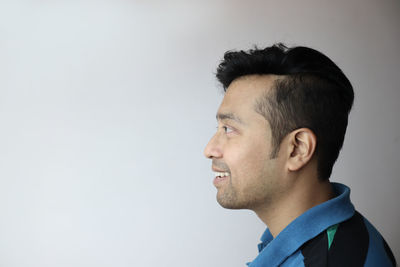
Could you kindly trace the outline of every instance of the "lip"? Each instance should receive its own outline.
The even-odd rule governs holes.
[[[219,187],[220,186],[228,180],[229,177],[230,179],[230,174],[229,176],[219,177],[219,176],[214,178],[213,183],[215,187]]]
[[[212,171],[215,172],[228,172],[226,170],[222,170],[212,167]]]

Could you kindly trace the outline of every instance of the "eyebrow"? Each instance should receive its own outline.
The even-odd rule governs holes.
[[[216,118],[218,121],[223,120],[233,120],[241,124],[245,124],[241,119],[234,114],[232,113],[217,113]]]

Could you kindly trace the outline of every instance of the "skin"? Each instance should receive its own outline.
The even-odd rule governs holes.
[[[268,227],[274,237],[292,221],[308,209],[329,199],[334,196],[329,181],[321,182],[317,177],[317,160],[314,154],[317,141],[312,131],[306,128],[297,129],[286,136],[282,142],[277,157],[271,159],[271,130],[268,121],[260,114],[255,111],[256,101],[271,89],[275,80],[283,77],[272,75],[251,75],[241,77],[233,81],[227,89],[223,100],[217,112],[218,129],[207,145],[204,152],[205,156],[212,160],[212,170],[222,172],[228,172],[229,176],[214,183],[217,189],[217,201],[222,207],[230,209],[252,209]]]

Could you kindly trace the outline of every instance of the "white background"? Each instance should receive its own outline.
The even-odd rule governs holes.
[[[344,146],[331,180],[345,183],[352,188],[352,199],[355,205],[382,233],[400,261],[399,199],[400,177],[399,75],[400,5],[399,0],[307,1],[85,1],[61,0],[13,1],[0,1],[0,267],[97,266],[242,266],[257,255],[256,245],[265,227],[252,212],[224,210],[216,204],[210,162],[201,155],[205,145],[215,130],[215,114],[222,97],[221,89],[214,78],[215,69],[224,52],[230,49],[247,49],[256,44],[262,47],[281,41],[291,45],[306,45],[324,52],[339,65],[354,85],[356,97]]]

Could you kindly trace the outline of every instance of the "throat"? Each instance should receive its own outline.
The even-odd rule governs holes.
[[[259,207],[253,210],[257,215],[266,225],[274,238],[294,220],[308,210],[335,197],[335,194],[331,185],[329,182],[318,182],[317,191],[315,187],[311,186],[302,190],[298,189],[290,193],[279,199],[279,201],[271,202],[263,207]]]

